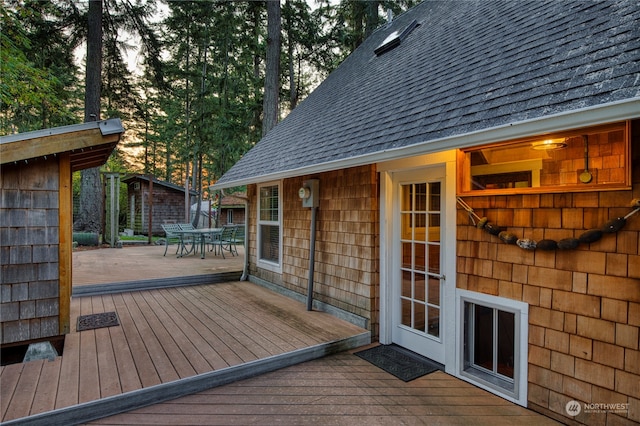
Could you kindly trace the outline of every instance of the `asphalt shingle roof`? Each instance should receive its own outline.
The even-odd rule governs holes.
[[[426,1],[378,29],[354,52],[305,100],[274,128],[218,181],[217,188],[252,179],[259,181],[266,176],[370,154],[569,111],[640,97],[640,6],[636,0],[581,1],[506,1],[467,0],[463,1]],[[373,52],[393,30],[401,32],[415,19],[419,25],[396,47],[378,56]]]

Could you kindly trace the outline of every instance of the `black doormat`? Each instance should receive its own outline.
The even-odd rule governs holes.
[[[116,312],[105,312],[107,313],[102,313],[79,316],[77,323],[77,331],[83,331],[107,327],[115,326],[119,325],[118,318]]]
[[[354,353],[354,354],[406,382],[410,381],[438,370],[442,370],[443,366],[437,363],[408,350],[396,345],[380,345],[375,347]]]

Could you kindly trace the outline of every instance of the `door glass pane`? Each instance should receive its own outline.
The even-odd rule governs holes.
[[[409,240],[413,238],[413,234],[412,213],[402,213],[401,216],[401,239],[405,240]]]
[[[514,313],[502,311],[498,311],[498,326],[497,371],[500,374],[508,377],[513,378],[515,350],[514,342],[515,322],[514,324],[515,315]]]
[[[427,213],[415,213],[414,216],[415,220],[414,221],[414,239],[420,241],[427,241]]]
[[[429,211],[436,211],[436,212],[440,211],[441,201],[441,182],[430,182],[429,185]]]
[[[421,271],[426,271],[426,244],[416,242],[414,245],[414,263],[413,265],[414,269]]]
[[[414,302],[414,324],[413,328],[420,331],[425,332],[426,312],[426,305],[422,304],[423,303]]]
[[[439,322],[440,314],[440,308],[432,306],[428,306],[428,315],[429,313],[428,322],[429,325],[428,330],[428,334],[435,337],[439,337],[439,332],[440,328],[439,326],[440,320]]]
[[[440,279],[431,277],[429,277],[428,284],[428,304],[436,306],[440,306]]]
[[[415,281],[415,288],[414,299],[415,299],[424,303],[426,302],[426,287],[425,289],[426,282],[425,275],[421,273],[414,273]]]
[[[412,302],[409,300],[405,299],[401,299],[401,321],[402,325],[404,325],[408,327],[411,327],[412,310],[411,308]]]
[[[412,267],[412,243],[410,242],[403,242],[402,244],[401,242],[402,252],[402,268],[411,269]]]
[[[429,234],[428,232],[429,241],[434,242],[440,242],[440,213],[430,213],[429,216]]]
[[[435,274],[440,274],[440,246],[435,244],[428,244],[428,272]]]
[[[493,309],[475,304],[474,323],[474,364],[485,368],[491,371],[493,371]]]
[[[401,211],[413,211],[413,193],[412,189],[413,189],[412,185],[402,185],[401,194]]]
[[[427,183],[421,183],[419,184],[415,184],[415,211],[427,211]]]
[[[403,269],[402,274],[402,294],[401,292],[402,297],[411,298],[412,296],[412,273],[409,271],[404,271]]]

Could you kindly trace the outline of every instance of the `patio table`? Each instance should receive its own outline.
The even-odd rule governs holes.
[[[205,254],[206,238],[209,237],[213,239],[219,238],[222,232],[222,228],[202,228],[198,229],[180,230],[175,232],[181,235],[183,243],[178,257],[182,257],[191,253],[197,251],[197,245],[200,245],[201,259],[205,259]],[[193,236],[192,248],[187,248],[184,243],[185,236]]]

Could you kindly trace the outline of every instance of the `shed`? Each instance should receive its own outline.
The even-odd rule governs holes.
[[[216,226],[233,225],[239,225],[244,224],[245,212],[245,202],[246,198],[244,193],[235,193],[228,195],[223,195],[221,202],[218,202],[219,198],[217,194],[214,201],[206,200],[201,201],[200,216],[197,226],[199,228],[204,228],[211,227],[215,224]],[[191,222],[194,221],[198,204],[196,203],[191,205]]]
[[[0,282],[1,342],[3,346],[20,344],[62,336],[70,331],[70,300],[72,281],[72,172],[103,165],[117,144],[124,130],[119,119],[109,119],[0,137],[0,263],[1,267]]]
[[[128,222],[127,226],[137,234],[149,234],[149,210],[151,206],[152,235],[164,235],[161,225],[168,223],[185,223],[185,206],[190,206],[190,199],[185,200],[185,188],[169,182],[160,180],[154,177],[147,175],[136,174],[123,178],[122,182],[127,184],[128,202]],[[197,196],[197,191],[189,190],[189,196]],[[150,188],[152,195],[151,199],[149,196]]]
[[[640,422],[640,213],[640,8],[635,0],[613,1],[425,1],[373,32],[332,74],[213,185],[212,190],[248,185],[248,279],[261,284],[368,327],[381,343],[399,345],[441,363],[447,373],[565,423],[616,424]],[[609,404],[620,409],[593,410],[594,404]]]

